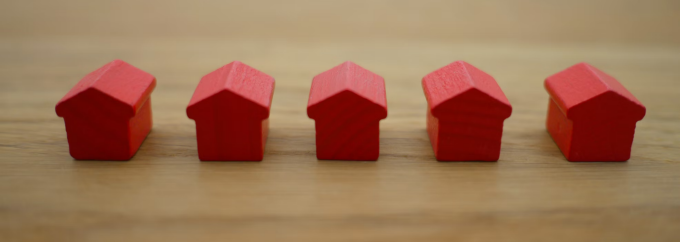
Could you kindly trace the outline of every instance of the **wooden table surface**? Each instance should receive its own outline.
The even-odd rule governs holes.
[[[680,241],[680,12],[679,1],[424,1],[185,1],[31,1],[0,2],[0,241]],[[619,163],[569,163],[544,129],[548,98],[542,84],[545,77],[583,60],[618,78],[647,108],[647,116],[638,123],[630,161]],[[53,106],[85,74],[118,57],[156,76],[159,84],[152,96],[154,128],[135,157],[129,162],[75,161],[69,155],[63,120],[56,116]],[[425,129],[426,102],[419,82],[424,75],[455,60],[465,60],[495,77],[513,106],[513,114],[506,122],[499,162],[436,162]],[[277,78],[271,114],[270,131],[263,162],[198,162],[194,122],[186,117],[185,108],[201,76],[233,60],[240,60]],[[320,161],[315,158],[314,122],[306,117],[306,104],[312,77],[348,59],[386,78],[389,117],[381,122],[381,155],[378,162]]]

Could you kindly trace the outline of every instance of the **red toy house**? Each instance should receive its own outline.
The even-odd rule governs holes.
[[[549,77],[545,81],[545,87],[551,96],[547,119],[547,129],[562,152],[569,161],[625,161],[629,159],[635,130],[636,122],[640,120],[645,116],[646,108],[622,85],[616,79],[586,63],[580,63]]]
[[[427,128],[437,161],[495,161],[499,159],[504,120],[511,115],[512,107],[501,89],[492,76],[463,61],[456,61],[425,76],[422,81],[423,88],[428,102],[427,119]]]
[[[369,71],[353,63],[348,61],[314,77],[311,88],[307,111],[309,117],[315,120],[316,136],[317,158],[324,160],[377,160],[379,156],[379,121],[387,117],[387,105],[384,79],[380,76]]]
[[[204,76],[198,85],[186,110],[188,117],[196,122],[197,139],[199,159],[203,161],[262,161],[268,132],[268,121],[274,89],[274,78],[238,61],[234,61]]]
[[[156,85],[156,81],[153,76],[131,65],[120,60],[114,60],[86,76],[61,99],[56,106],[57,116],[64,117],[68,140],[70,153],[73,158],[80,160],[128,160],[132,158],[152,128],[152,120],[150,95]]]

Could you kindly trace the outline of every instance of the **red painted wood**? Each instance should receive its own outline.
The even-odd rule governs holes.
[[[64,118],[71,157],[80,160],[128,160],[133,157],[152,128],[152,120],[150,95],[156,85],[156,81],[153,76],[121,60],[114,60],[86,76],[71,89],[56,105],[56,112],[58,116]]]
[[[323,160],[377,160],[379,156],[379,121],[387,117],[387,105],[384,79],[380,76],[369,71],[353,63],[348,61],[318,75],[313,78],[307,110],[308,116],[315,120],[316,136],[317,158]]]
[[[199,159],[203,161],[262,161],[268,132],[268,121],[275,83],[274,78],[264,73],[238,61],[234,61],[204,76],[200,81],[186,110],[188,117],[196,121],[197,138]]]
[[[463,61],[456,61],[429,74],[423,78],[422,84],[428,104],[427,117],[427,129],[436,158],[440,161],[495,161],[499,159],[503,126],[503,121],[511,115],[512,107],[501,89],[492,76]]]
[[[631,149],[636,123],[644,117],[646,112],[645,106],[614,78],[598,69],[586,63],[579,63],[549,77],[545,80],[545,86],[551,97],[549,104],[546,126],[553,139],[569,161],[627,161],[630,157]]]

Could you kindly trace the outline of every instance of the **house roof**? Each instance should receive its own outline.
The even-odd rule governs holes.
[[[631,108],[628,112],[641,119],[644,115],[645,111],[644,105],[620,83],[616,79],[600,70],[586,63],[579,63],[549,77],[545,81],[545,86],[551,97],[565,114],[569,117],[573,116],[574,110],[578,110],[580,106],[585,106],[589,103],[595,104],[598,100],[602,100],[610,96],[615,96],[625,104]],[[609,105],[612,105],[610,101]],[[614,106],[620,106],[619,104]]]
[[[262,107],[267,113],[270,108],[275,82],[274,78],[239,61],[234,61],[204,76],[200,81],[189,103],[189,108],[195,105],[211,99],[210,98],[223,91],[228,91],[254,103]]]
[[[448,109],[463,109],[474,104],[478,107],[476,112],[485,111],[494,111],[490,115],[509,117],[512,110],[511,105],[507,98],[493,77],[464,61],[456,61],[437,70],[426,75],[422,80],[422,84],[429,107],[432,112],[436,116]],[[457,101],[464,102],[465,105],[456,104]]]
[[[315,106],[344,91],[348,91],[355,94],[386,110],[387,108],[385,85],[384,79],[380,76],[350,61],[347,61],[314,77],[313,79],[308,102],[308,112]]]
[[[120,103],[130,107],[127,112],[130,116],[134,116],[139,110],[156,85],[156,80],[154,76],[135,67],[121,60],[115,60],[88,74],[75,85],[57,104],[57,114],[62,117],[64,105],[78,96],[88,91],[96,91],[93,93],[101,93]]]

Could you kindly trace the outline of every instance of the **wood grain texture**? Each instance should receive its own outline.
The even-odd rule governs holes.
[[[425,97],[428,102],[427,111],[427,130],[437,161],[497,161],[500,155],[501,141],[503,130],[503,122],[512,114],[512,107],[507,98],[493,77],[464,61],[456,61],[425,76],[422,81]]]
[[[234,61],[204,76],[199,83],[186,110],[187,116],[196,121],[196,133],[199,159],[203,161],[262,161],[269,128],[269,115],[275,83],[274,78],[239,61]]]
[[[380,138],[379,122],[386,118],[388,113],[384,78],[350,61],[347,61],[314,77],[311,84],[307,111],[308,116],[315,120],[316,140],[316,157],[321,160],[341,160],[374,161],[379,158]]]
[[[485,1],[415,1],[409,2],[361,1],[364,5],[350,0],[326,5],[317,0],[289,5],[277,2],[236,2],[124,1],[108,2],[6,1],[0,9],[0,221],[0,241],[463,241],[678,241],[680,237],[680,105],[680,51],[677,1],[587,1]],[[54,104],[87,73],[114,59],[123,59],[158,78],[153,100],[154,127],[135,157],[129,162],[74,161],[69,155],[63,120],[54,115]],[[647,107],[646,118],[638,123],[630,161],[618,163],[573,163],[566,160],[545,129],[548,96],[542,84],[546,77],[583,60],[613,75]],[[420,82],[424,75],[456,60],[465,60],[494,77],[513,106],[512,116],[505,121],[499,162],[436,163],[425,127],[426,102]],[[276,78],[276,91],[271,106],[270,133],[262,162],[198,162],[194,122],[184,112],[200,77],[236,59]],[[306,108],[312,77],[348,59],[385,78],[389,117],[381,121],[380,159],[376,162],[318,161],[315,156],[314,121],[307,117]]]

